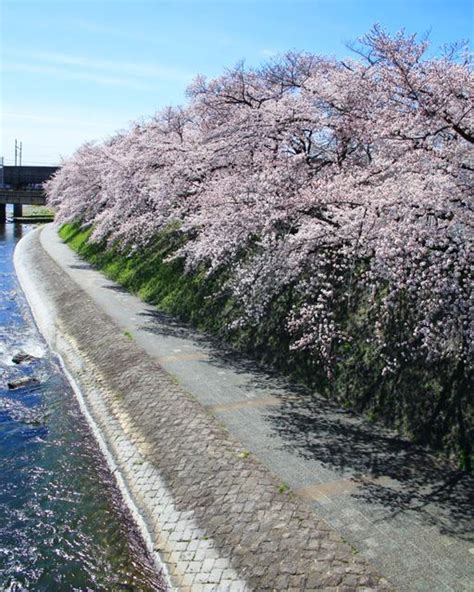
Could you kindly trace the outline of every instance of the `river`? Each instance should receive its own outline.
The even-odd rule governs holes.
[[[28,229],[18,224],[8,223],[0,226],[0,550],[0,591],[25,591],[65,592],[78,591],[157,591],[166,589],[162,577],[157,572],[137,528],[123,502],[119,491],[56,358],[48,349],[36,327],[24,296],[17,282],[12,261],[15,244]],[[39,382],[15,389],[8,389],[7,383],[22,377],[35,377]],[[15,364],[11,358],[19,349],[35,357],[32,361]]]

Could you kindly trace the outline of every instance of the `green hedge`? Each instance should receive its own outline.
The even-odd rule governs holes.
[[[182,243],[183,237],[173,229],[162,232],[146,250],[131,254],[90,241],[91,229],[82,229],[76,224],[66,224],[60,230],[61,237],[80,255],[127,289],[158,308],[213,334],[220,336],[235,347],[307,384],[346,407],[365,413],[368,418],[397,429],[419,444],[426,445],[448,457],[456,457],[461,468],[470,469],[472,465],[472,441],[473,437],[471,384],[469,372],[457,359],[431,365],[424,359],[410,360],[395,373],[383,376],[383,354],[374,344],[374,323],[362,294],[358,295],[350,312],[338,311],[339,321],[353,341],[341,345],[336,353],[337,360],[330,380],[311,354],[289,350],[290,339],[285,329],[285,317],[293,303],[291,290],[282,294],[272,303],[271,314],[256,327],[230,330],[229,325],[239,316],[236,304],[222,288],[226,278],[225,273],[209,279],[203,269],[187,275],[180,260],[165,261]],[[403,324],[394,319],[395,330],[399,332]]]

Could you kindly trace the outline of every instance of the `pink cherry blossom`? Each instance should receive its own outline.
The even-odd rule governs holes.
[[[171,223],[177,226],[187,239],[175,256],[184,258],[187,271],[204,265],[210,274],[225,268],[231,272],[226,288],[241,305],[240,324],[257,324],[270,313],[275,299],[290,289],[294,297],[285,322],[294,348],[311,351],[330,373],[337,344],[352,341],[341,323],[341,309],[349,313],[363,297],[374,325],[374,338],[386,361],[385,372],[391,372],[404,360],[416,355],[426,360],[457,359],[466,364],[472,359],[474,298],[472,292],[474,81],[470,58],[463,47],[450,47],[437,57],[427,56],[428,44],[402,32],[392,37],[376,26],[354,48],[354,60],[341,61],[302,53],[289,53],[257,69],[240,64],[212,81],[199,76],[189,88],[187,107],[166,109],[149,121],[136,124],[100,145],[86,144],[67,160],[46,188],[60,221],[77,220],[94,228],[93,239],[118,243],[132,250],[141,249]]]

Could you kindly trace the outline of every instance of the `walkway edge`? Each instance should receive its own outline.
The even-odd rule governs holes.
[[[166,566],[172,586],[177,590],[198,592],[205,591],[231,592],[285,590],[367,591],[388,589],[388,584],[299,499],[281,490],[277,479],[255,459],[242,454],[240,444],[231,438],[225,429],[175,383],[166,372],[116,326],[45,252],[41,245],[39,229],[26,236],[17,246],[14,259],[16,270],[40,330],[52,348],[61,358],[87,416],[150,547]]]
[[[52,298],[48,298],[47,293],[41,294],[38,288],[41,279],[31,257],[31,250],[34,246],[35,238],[39,237],[43,227],[39,227],[22,238],[19,242],[14,252],[14,264],[17,277],[31,310],[34,320],[53,353],[57,356],[63,371],[74,392],[80,408],[99,447],[107,463],[109,469],[113,474],[124,501],[143,538],[147,549],[155,563],[156,568],[163,576],[168,586],[172,588],[170,575],[160,553],[155,550],[152,533],[148,527],[125,482],[120,472],[104,436],[89,410],[86,400],[79,385],[65,364],[61,350],[61,340],[54,319],[57,315],[57,309]]]

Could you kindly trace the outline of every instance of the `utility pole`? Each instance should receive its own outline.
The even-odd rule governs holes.
[[[15,167],[21,167],[22,161],[22,143],[15,139]],[[13,216],[14,220],[22,216],[22,203],[13,203]],[[20,170],[16,168],[16,181],[15,185],[18,189],[21,183]]]
[[[22,141],[18,142],[17,138],[16,140],[15,138],[15,159],[14,157],[15,166],[22,166]]]

